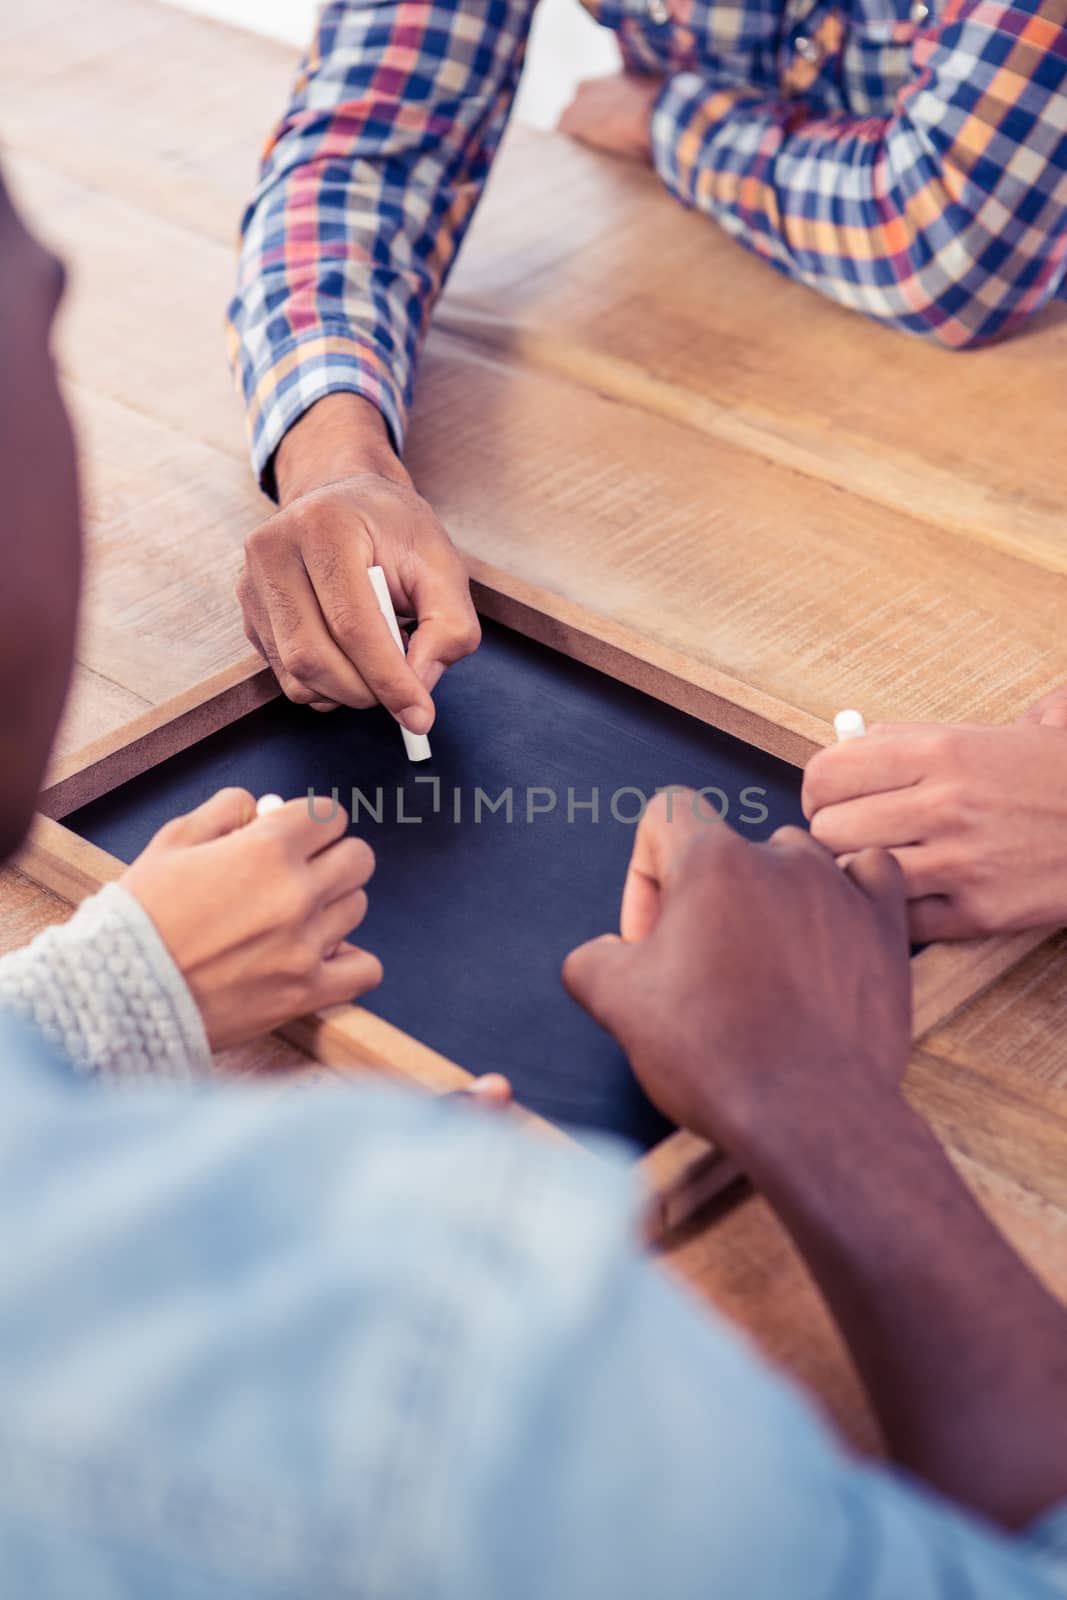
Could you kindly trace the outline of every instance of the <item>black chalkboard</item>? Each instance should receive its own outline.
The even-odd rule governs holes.
[[[559,966],[573,945],[617,926],[619,900],[641,798],[672,784],[718,790],[710,799],[747,838],[762,839],[785,822],[800,823],[800,771],[504,629],[487,624],[481,651],[449,671],[438,689],[432,760],[415,767],[406,761],[396,723],[381,710],[320,715],[279,699],[64,820],[75,831],[129,862],[162,824],[230,783],[287,797],[337,791],[339,803],[359,812],[358,828],[378,853],[369,913],[357,939],[383,959],[386,981],[365,1005],[474,1072],[503,1071],[526,1106],[575,1130],[613,1131],[647,1149],[669,1129],[642,1094],[617,1049],[564,993]],[[598,815],[587,806],[596,791]]]

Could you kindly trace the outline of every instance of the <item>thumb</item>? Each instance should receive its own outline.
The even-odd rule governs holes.
[[[255,819],[257,807],[252,795],[244,789],[232,787],[221,790],[191,812],[175,819],[170,828],[170,842],[177,845],[190,846],[207,843],[238,830]]]
[[[446,669],[475,650],[480,642],[481,630],[471,597],[466,571],[455,552],[450,549],[433,561],[426,561],[420,569],[412,594],[418,623],[410,639],[407,663],[430,694]]]
[[[580,946],[570,953],[563,964],[562,977],[567,992],[606,1030],[616,1036],[623,1019],[630,986],[628,979],[635,957],[641,947],[625,943],[618,935],[606,934]]]

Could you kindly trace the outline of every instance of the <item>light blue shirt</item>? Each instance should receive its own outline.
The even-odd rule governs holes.
[[[623,1164],[523,1137],[502,1119],[463,1104],[443,1104],[388,1088],[107,1088],[81,1081],[20,1024],[0,1019],[0,1217],[0,1595],[5,1600],[253,1600],[355,1596],[372,1600],[926,1600],[1067,1596],[1067,1535],[1062,1511],[1015,1540],[994,1532],[892,1472],[856,1462],[841,1450],[804,1398],[640,1256],[630,1237],[634,1196]]]

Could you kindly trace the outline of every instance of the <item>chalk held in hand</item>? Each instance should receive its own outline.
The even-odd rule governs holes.
[[[256,804],[256,814],[257,818],[265,816],[284,807],[286,802],[281,796],[271,793],[259,798]]]
[[[382,614],[401,653],[405,653],[405,647],[391,598],[384,570],[381,566],[373,566],[367,570]],[[408,758],[414,763],[430,759],[431,752],[428,736],[412,733],[401,724],[401,733]]]
[[[843,742],[864,736],[867,730],[863,716],[859,711],[852,709],[846,709],[836,714],[834,721],[834,727],[838,741]]]

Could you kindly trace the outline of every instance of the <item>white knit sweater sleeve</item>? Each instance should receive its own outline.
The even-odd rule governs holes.
[[[111,1078],[144,1076],[184,1078],[211,1071],[211,1053],[195,1000],[147,912],[120,884],[110,884],[82,904],[68,923],[44,930],[31,944],[0,959],[0,1007],[30,1021],[81,1073]]]

